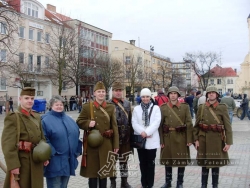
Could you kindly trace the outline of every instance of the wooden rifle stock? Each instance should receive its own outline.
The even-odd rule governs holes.
[[[86,167],[87,165],[87,141],[88,131],[85,131],[84,129],[83,144],[83,150],[82,161],[81,166]]]

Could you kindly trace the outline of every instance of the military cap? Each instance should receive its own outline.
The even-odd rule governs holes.
[[[178,93],[178,97],[182,96],[181,95],[179,89],[175,86],[173,86],[169,88],[167,95],[169,98],[169,94],[172,92],[174,92]]]
[[[220,97],[220,93],[219,95],[217,87],[213,86],[210,86],[206,88],[206,97],[208,97],[208,93],[211,92],[216,92]]]
[[[21,92],[20,95],[20,96],[24,95],[35,96],[35,88],[29,87],[24,87]]]
[[[102,81],[98,81],[94,87],[94,92],[97,90],[102,89],[106,90],[106,89]]]
[[[112,90],[120,90],[118,89],[123,90],[124,89],[121,82],[114,82],[112,85]]]

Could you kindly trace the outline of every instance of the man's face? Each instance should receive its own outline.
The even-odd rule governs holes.
[[[21,107],[25,108],[23,109],[31,110],[34,103],[34,96],[24,95],[23,95],[19,97],[19,99]]]
[[[115,89],[117,90],[113,90],[112,93],[113,97],[119,99],[123,98],[122,97],[123,92],[122,91],[121,89]]]
[[[218,94],[215,92],[210,92],[209,91],[208,96],[209,101],[213,101],[217,100]]]
[[[94,96],[95,96],[97,100],[102,100],[100,101],[105,100],[106,95],[106,91],[103,89],[99,89],[94,92]]]
[[[177,101],[178,99],[178,93],[176,92],[170,92],[169,95],[170,100],[173,101]]]

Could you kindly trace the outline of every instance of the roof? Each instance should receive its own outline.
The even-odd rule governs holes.
[[[65,25],[65,21],[68,21],[73,19],[71,18],[66,16],[59,13],[54,12],[47,9],[45,9],[45,20],[55,24]]]
[[[217,65],[218,66],[216,66],[210,70],[211,74],[211,76],[216,77],[237,77],[237,73],[230,67],[226,67],[224,68]]]

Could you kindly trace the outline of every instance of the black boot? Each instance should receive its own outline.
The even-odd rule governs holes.
[[[184,175],[185,167],[178,167],[178,171],[177,184],[176,188],[183,188],[183,181]]]
[[[110,183],[111,181],[110,185],[110,188],[116,188],[116,177],[110,177]]]
[[[99,188],[107,188],[107,178],[103,178],[105,179],[99,179]]]
[[[207,188],[208,177],[209,173],[209,169],[205,168],[207,167],[202,167],[202,177],[201,181],[202,185],[201,188]]]
[[[165,184],[160,188],[170,188],[171,187],[172,175],[172,167],[166,166],[165,167]]]
[[[219,173],[219,167],[215,168],[212,168],[212,182],[213,188],[218,188]]]
[[[121,180],[121,188],[133,188],[128,184],[127,180],[127,177],[122,177]]]
[[[97,188],[97,178],[89,178],[88,182],[89,186],[89,188]]]

